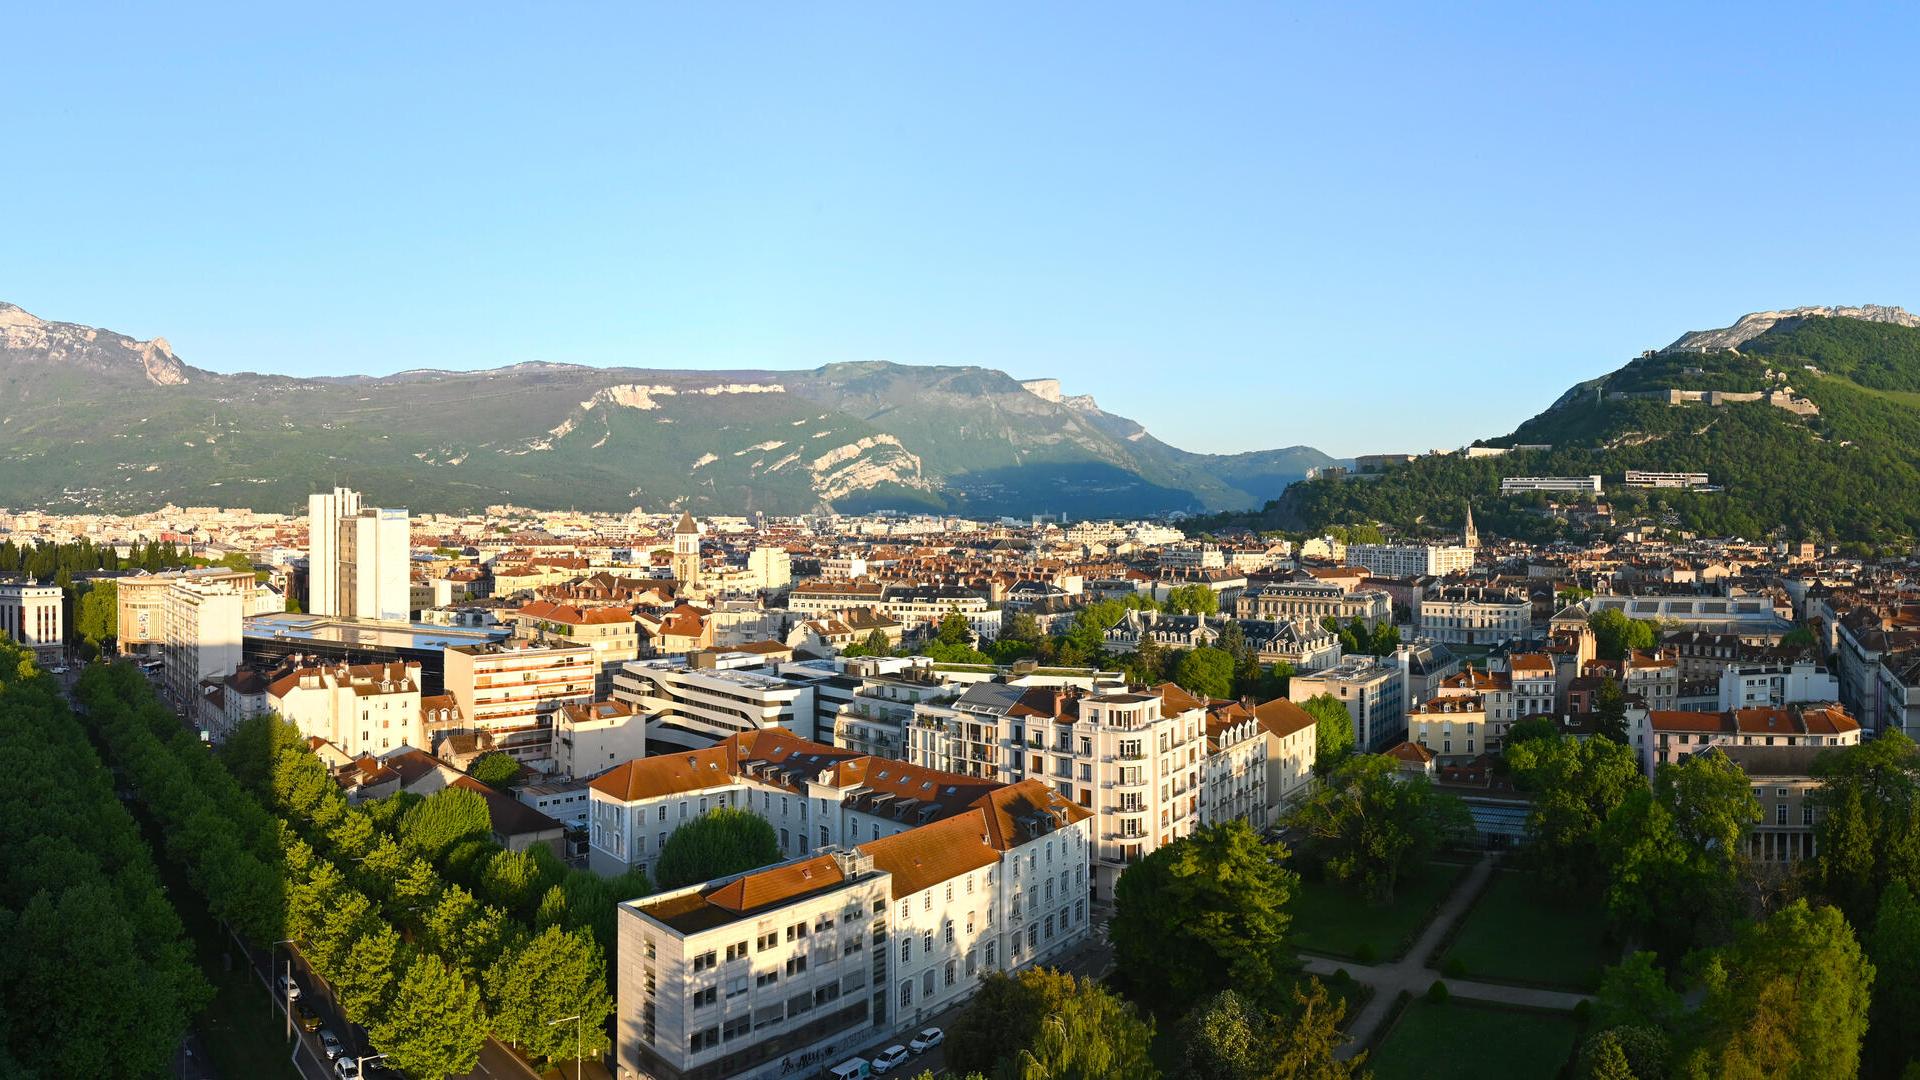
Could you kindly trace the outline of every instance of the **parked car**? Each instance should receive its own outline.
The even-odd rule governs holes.
[[[343,1055],[335,1061],[335,1072],[339,1080],[361,1080],[361,1071],[357,1058]]]
[[[909,1052],[905,1046],[897,1044],[887,1048],[876,1055],[872,1062],[872,1071],[877,1074],[885,1074],[909,1060]]]
[[[301,1030],[312,1033],[318,1030],[321,1026],[321,1019],[313,1010],[304,1003],[296,1003],[294,1013],[296,1022]]]
[[[298,983],[287,976],[281,975],[278,980],[280,994],[287,1002],[297,1002],[301,995],[301,989]]]
[[[937,1027],[929,1027],[920,1031],[910,1040],[909,1047],[911,1053],[917,1056],[943,1043],[944,1039],[944,1031]]]
[[[329,1029],[322,1029],[319,1034],[319,1040],[326,1057],[330,1062],[341,1057],[345,1051],[344,1045],[338,1036]]]

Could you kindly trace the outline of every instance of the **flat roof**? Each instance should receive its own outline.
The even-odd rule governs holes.
[[[382,622],[283,612],[251,616],[243,619],[243,637],[331,644],[367,649],[410,649],[440,652],[455,647],[490,644],[503,638],[511,631],[505,627],[494,629],[451,627],[426,623]]]

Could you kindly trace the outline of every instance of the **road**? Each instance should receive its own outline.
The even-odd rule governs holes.
[[[347,1046],[347,1055],[360,1059],[375,1053],[364,1029],[347,1021],[330,985],[310,969],[303,959],[283,947],[275,952],[271,971],[268,958],[257,950],[248,950],[250,967],[265,991],[274,997],[284,1016],[287,1004],[279,996],[277,978],[290,967],[294,978],[301,988],[300,1002],[320,1016],[322,1030],[332,1030]],[[505,1045],[490,1037],[481,1047],[477,1067],[459,1080],[541,1080],[541,1076]],[[305,1034],[295,1025],[292,1032],[300,1039],[290,1059],[305,1080],[336,1080],[335,1068],[325,1058],[317,1032]],[[589,1063],[588,1076],[593,1075],[593,1063]]]

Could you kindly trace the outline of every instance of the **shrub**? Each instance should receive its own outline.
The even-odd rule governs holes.
[[[1445,961],[1442,968],[1443,973],[1448,977],[1457,979],[1464,978],[1467,973],[1463,960],[1456,956],[1450,956]]]
[[[1436,979],[1427,990],[1426,997],[1429,1003],[1438,1005],[1446,1003],[1450,997],[1450,993],[1444,981]]]

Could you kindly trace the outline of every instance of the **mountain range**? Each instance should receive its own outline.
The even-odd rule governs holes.
[[[904,509],[990,515],[1137,516],[1257,507],[1332,458],[1306,445],[1231,455],[1196,454],[1167,445],[1134,421],[1103,411],[1090,396],[1065,395],[1055,379],[1020,380],[986,367],[843,363],[808,371],[689,371],[531,363],[474,371],[416,370],[392,375],[313,378],[209,371],[186,364],[163,338],[145,341],[89,326],[42,320],[15,305],[0,306],[0,506],[133,511],[168,503],[293,509],[315,488],[350,482],[373,502],[427,511],[462,511],[497,503],[603,511],[805,512]]]
[[[1297,484],[1256,514],[1229,514],[1193,523],[1200,530],[1231,525],[1314,530],[1342,524],[1381,524],[1411,536],[1456,531],[1469,504],[1481,529],[1532,539],[1552,539],[1586,527],[1558,498],[1541,493],[1500,494],[1502,477],[1602,475],[1613,521],[1639,521],[1707,535],[1903,544],[1920,533],[1920,318],[1899,308],[1812,306],[1750,314],[1719,330],[1695,331],[1576,386],[1510,433],[1475,443],[1481,451],[1424,455],[1404,463],[1375,464],[1349,475],[1330,474]],[[1624,488],[1628,469],[1707,474],[1712,491]]]

